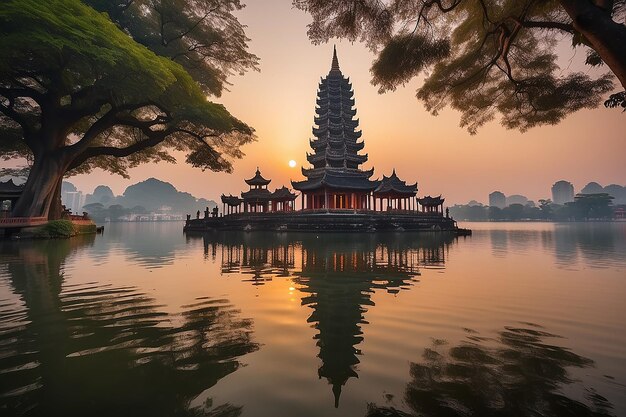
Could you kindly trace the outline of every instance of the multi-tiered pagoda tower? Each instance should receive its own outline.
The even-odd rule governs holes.
[[[360,154],[365,142],[358,141],[362,133],[358,128],[359,122],[356,115],[354,95],[350,81],[341,73],[335,48],[329,74],[320,81],[316,104],[317,104],[313,132],[314,138],[309,141],[314,153],[307,153],[307,159],[312,168],[302,168],[302,173],[307,179],[303,181],[292,181],[292,187],[302,193],[302,208],[315,209],[368,209],[370,205],[370,195],[379,184],[379,181],[372,181],[373,169],[365,171],[359,167],[368,160],[367,154]]]

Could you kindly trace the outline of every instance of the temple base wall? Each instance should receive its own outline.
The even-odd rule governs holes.
[[[183,231],[235,230],[242,231],[299,231],[322,232],[366,232],[389,231],[448,231],[460,234],[467,234],[472,233],[466,229],[459,229],[454,220],[443,216],[412,212],[402,213],[377,212],[367,213],[359,213],[352,211],[341,212],[331,211],[313,211],[309,212],[275,213],[243,213],[221,217],[187,220]]]

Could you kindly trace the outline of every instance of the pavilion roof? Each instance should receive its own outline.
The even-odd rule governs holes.
[[[296,194],[291,192],[287,187],[284,186],[278,189],[277,189],[271,194],[271,198],[274,200],[283,199],[290,200],[294,200],[297,196]]]
[[[434,197],[430,196],[426,196],[421,198],[418,198],[418,202],[423,205],[428,206],[442,205],[446,198],[442,198],[440,194],[440,196]]]
[[[272,198],[272,194],[269,190],[265,189],[253,189],[248,191],[240,193],[244,201],[268,201]]]
[[[380,181],[380,185],[373,192],[379,194],[390,193],[406,194],[415,195],[417,192],[417,183],[411,185],[407,185],[405,181],[401,180],[397,175],[394,168],[391,176],[387,177],[383,175],[383,179]]]
[[[254,177],[245,180],[245,182],[249,185],[267,185],[272,181],[262,177],[258,166]]]
[[[3,182],[0,182],[0,192],[20,192],[24,189],[24,185],[17,185],[14,183],[12,178],[8,180]]]
[[[237,196],[229,195],[227,196],[223,194],[221,196],[221,201],[226,204],[231,205],[237,205],[242,204],[243,200]]]

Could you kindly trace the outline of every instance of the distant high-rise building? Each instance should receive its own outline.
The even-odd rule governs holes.
[[[82,208],[84,204],[84,197],[82,191],[63,191],[62,194],[62,202],[65,207],[73,213],[77,214],[82,212]]]
[[[528,201],[529,201],[527,197],[522,195],[512,195],[507,197],[506,198],[506,205],[509,206],[513,204],[516,204],[527,205]]]
[[[506,205],[506,198],[504,194],[499,191],[495,191],[489,194],[489,206],[493,207],[504,208]]]
[[[563,180],[557,182],[551,187],[552,197],[552,201],[556,204],[563,204],[574,201],[574,187],[570,182]]]

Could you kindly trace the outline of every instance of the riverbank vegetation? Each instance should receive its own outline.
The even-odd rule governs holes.
[[[619,213],[624,211],[624,206],[612,206],[613,197],[606,193],[596,194],[578,194],[573,202],[562,205],[555,204],[550,200],[539,200],[539,207],[529,205],[515,204],[502,208],[480,205],[457,205],[450,207],[450,215],[457,220],[478,221],[522,221],[526,220],[551,221],[575,221],[598,220],[610,220],[615,218]]]

